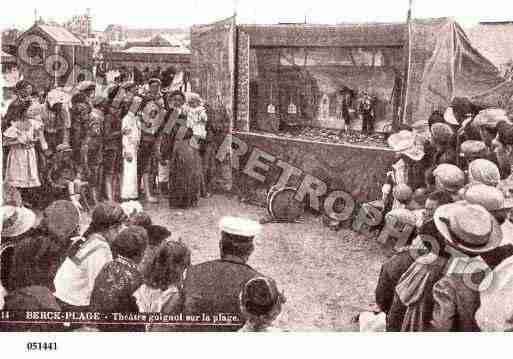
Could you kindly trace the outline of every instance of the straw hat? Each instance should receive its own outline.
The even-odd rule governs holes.
[[[457,192],[465,183],[465,175],[463,171],[455,165],[449,164],[444,163],[437,166],[433,172],[434,177],[437,178],[441,186],[446,190],[450,192]]]
[[[483,184],[478,183],[471,185],[464,190],[463,197],[464,201],[470,204],[480,205],[490,212],[493,211],[504,209],[505,199],[503,192],[495,187]]]
[[[2,216],[2,229],[1,236],[4,238],[8,238],[20,236],[28,231],[36,225],[36,216],[34,212],[29,209],[23,207],[5,206],[1,206]]]
[[[415,140],[415,136],[411,131],[403,130],[390,136],[387,141],[389,146],[396,152],[403,154],[415,161],[420,161],[424,156],[424,150]]]
[[[492,186],[497,186],[500,181],[500,172],[496,164],[488,160],[484,159],[476,159],[470,163],[468,169],[469,181],[472,182],[484,183],[484,184]]]
[[[495,108],[491,108],[480,111],[473,121],[474,126],[480,127],[484,127],[495,128],[497,124],[503,121],[508,121],[508,117],[506,111],[502,109]]]
[[[460,151],[463,156],[464,157],[469,158],[473,158],[477,157],[482,156],[486,153],[487,148],[485,143],[481,141],[472,140],[468,140],[466,141],[465,141],[461,144]]]
[[[468,254],[480,255],[494,249],[499,246],[502,240],[502,231],[498,223],[492,215],[482,206],[458,202],[441,206],[435,211],[434,218],[435,226],[444,239],[447,244],[452,247]]]

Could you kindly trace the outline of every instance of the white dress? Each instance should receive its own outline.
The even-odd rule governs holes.
[[[138,197],[137,159],[137,156],[140,139],[140,131],[138,118],[133,113],[129,112],[122,120],[122,131],[128,131],[128,133],[123,135],[122,140],[123,152],[132,156],[132,160],[130,161],[123,157],[123,170],[121,192],[121,198],[124,200],[137,199]]]
[[[42,141],[42,123],[31,119],[27,121],[14,121],[8,129],[4,133],[5,138],[11,140],[16,141],[16,143],[9,146],[10,147],[6,165],[6,172],[5,181],[15,187],[20,188],[31,188],[41,186],[38,169],[36,150],[34,144],[38,141]]]
[[[173,296],[178,295],[179,291],[176,286],[171,286],[166,290],[164,291],[160,289],[152,288],[145,284],[143,284],[134,294],[140,313],[160,313],[163,307]]]

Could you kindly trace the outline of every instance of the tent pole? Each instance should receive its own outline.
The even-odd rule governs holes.
[[[413,0],[409,0],[409,7],[407,17],[407,22],[408,34],[407,45],[408,49],[406,67],[406,71],[404,85],[403,97],[402,101],[403,101],[402,115],[401,124],[406,122],[408,102],[409,87],[411,68],[412,41],[412,33],[411,20],[412,12]],[[399,127],[397,123],[395,127]]]

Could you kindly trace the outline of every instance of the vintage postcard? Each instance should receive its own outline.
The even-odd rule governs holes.
[[[504,2],[391,1],[363,0],[353,4],[329,1],[217,1],[109,3],[93,0],[77,6],[68,3],[27,1],[2,5],[2,101],[1,105],[2,155],[0,323],[1,332],[484,332],[513,330],[513,218],[512,150],[513,146],[513,16]],[[27,351],[56,351],[56,342],[28,342]]]

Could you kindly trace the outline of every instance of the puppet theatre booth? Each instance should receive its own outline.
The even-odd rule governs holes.
[[[17,40],[18,54],[18,68],[24,79],[32,83],[37,90],[48,90],[54,87],[74,85],[79,74],[82,73],[88,78],[92,77],[93,55],[92,48],[87,45],[78,37],[63,27],[46,25],[40,25],[36,24],[22,34]]]
[[[473,48],[462,29],[451,19],[412,20],[409,24],[312,25],[306,24],[254,25],[237,25],[234,17],[211,24],[191,28],[192,66],[192,88],[217,110],[210,119],[226,137],[226,142],[219,138],[218,143],[225,145],[230,142],[231,151],[218,157],[224,161],[216,177],[223,185],[241,196],[260,203],[265,202],[267,192],[273,185],[295,187],[303,194],[306,186],[311,186],[310,194],[299,198],[306,201],[316,187],[320,208],[330,192],[339,190],[349,194],[358,202],[373,200],[381,197],[381,188],[395,156],[386,145],[383,136],[375,142],[350,143],[338,137],[344,122],[340,116],[344,95],[349,99],[350,128],[357,131],[362,127],[357,108],[365,97],[372,97],[375,115],[375,132],[389,132],[401,123],[410,124],[419,120],[426,121],[433,110],[446,107],[455,96],[478,97],[488,95],[489,102],[494,89],[505,87],[497,69]],[[322,134],[318,139],[304,135],[304,129]],[[256,158],[260,168],[252,168]]]

